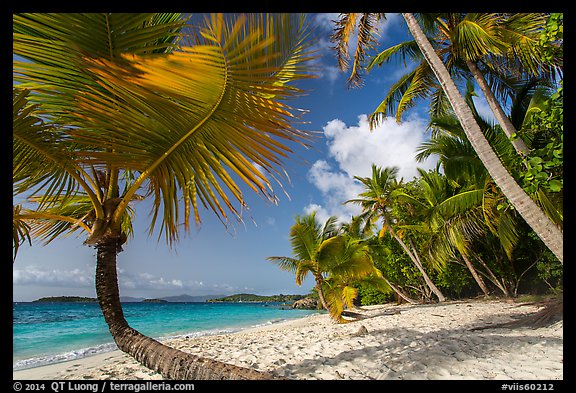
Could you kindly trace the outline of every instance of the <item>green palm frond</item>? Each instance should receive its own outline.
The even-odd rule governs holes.
[[[258,168],[275,178],[285,175],[281,160],[293,152],[287,143],[306,144],[311,134],[294,128],[301,113],[282,102],[302,92],[289,83],[301,78],[311,77],[305,64],[308,59],[307,26],[303,17],[291,14],[235,16],[212,15],[194,38],[183,38],[187,20],[179,15],[131,14],[71,14],[31,15],[15,15],[15,53],[28,61],[15,62],[15,80],[33,91],[34,102],[41,104],[42,116],[65,125],[65,137],[75,144],[74,161],[83,166],[127,171],[138,175],[131,188],[127,189],[112,219],[118,221],[139,188],[145,186],[153,197],[151,232],[159,218],[161,222],[160,236],[163,232],[169,242],[176,240],[181,220],[188,229],[190,215],[200,224],[200,205],[212,211],[226,224],[230,213],[240,221],[244,207],[242,184],[274,203],[277,199],[269,180]],[[181,46],[192,41],[193,46]],[[72,26],[76,31],[70,38]],[[51,23],[43,27],[43,20]]]
[[[542,26],[546,25],[547,15],[544,13],[517,13],[505,18],[501,31],[501,33],[506,41],[511,43],[507,56],[512,61],[519,61],[526,70],[531,74],[538,75],[543,72],[541,58],[538,47]]]
[[[272,256],[265,258],[268,260],[276,264],[283,270],[295,273],[298,268],[299,262],[299,260],[294,258],[278,256]]]
[[[501,210],[499,206],[508,202],[503,195],[496,187],[491,179],[487,179],[484,189],[483,194],[482,212],[485,218],[485,223],[492,233],[497,236],[504,250],[510,259],[513,249],[519,239],[519,235],[516,229],[516,219],[510,210]]]
[[[292,248],[293,255],[300,260],[316,260],[316,256],[321,239],[320,227],[315,220],[314,214],[299,217],[301,216],[296,217],[296,223],[291,227],[290,234],[290,241]]]
[[[369,123],[371,128],[375,128],[380,123],[388,116],[396,116],[398,104],[401,101],[404,94],[408,89],[418,70],[414,69],[400,77],[400,79],[391,86],[386,96],[382,101],[370,115],[369,118]],[[422,62],[421,66],[423,66]]]
[[[325,280],[322,284],[322,290],[324,294],[328,307],[328,311],[330,315],[333,319],[339,323],[346,323],[350,322],[350,321],[342,317],[342,313],[346,304],[345,303],[345,297],[344,290],[345,286],[343,286],[339,283],[333,280]],[[350,291],[349,290],[347,294],[350,295]]]
[[[418,99],[425,99],[429,97],[431,90],[431,86],[436,85],[436,80],[428,64],[425,62],[418,66],[415,70],[410,84],[398,102],[395,116],[397,121],[400,121],[404,112],[415,105],[415,101]]]
[[[369,71],[375,66],[382,66],[382,64],[388,63],[396,56],[400,57],[406,67],[407,61],[422,60],[422,55],[416,42],[413,40],[400,43],[384,50],[373,57],[371,59],[367,66],[367,71]]]
[[[30,104],[28,98],[29,90],[13,89],[13,192],[19,194],[30,191],[35,192],[41,189],[45,189],[48,195],[73,194],[78,187],[78,179],[75,175],[78,169],[74,166],[71,159],[72,153],[72,146],[68,140],[61,138],[61,131],[48,125],[37,115],[39,106]]]
[[[455,43],[453,50],[456,56],[462,58],[472,61],[476,61],[489,53],[496,55],[503,55],[509,46],[501,39],[499,25],[500,20],[498,14],[476,13],[468,13],[460,21],[450,33],[452,43]]]

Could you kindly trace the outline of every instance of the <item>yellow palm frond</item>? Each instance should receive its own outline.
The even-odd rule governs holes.
[[[33,62],[15,62],[15,73],[23,85],[34,90],[34,100],[42,105],[42,115],[65,122],[66,136],[76,147],[73,160],[81,166],[107,168],[135,173],[137,177],[126,191],[113,217],[118,222],[138,188],[145,187],[153,197],[152,230],[157,219],[162,219],[162,231],[169,242],[178,238],[178,227],[188,228],[191,214],[199,224],[201,206],[214,212],[226,224],[230,213],[240,221],[244,207],[243,185],[274,203],[277,199],[269,179],[285,176],[282,160],[292,153],[289,143],[306,144],[311,135],[294,127],[300,120],[300,112],[286,104],[286,100],[302,92],[290,84],[297,79],[311,77],[307,64],[309,43],[304,42],[309,30],[302,15],[284,14],[235,16],[211,15],[200,29],[195,42],[188,42],[180,32],[183,21],[169,14],[166,23],[155,25],[159,17],[151,15],[134,19],[113,14],[72,14],[71,18],[82,20],[82,35],[108,36],[111,47],[92,48],[88,39],[61,37],[47,26],[42,32],[54,36],[52,40],[27,36],[29,25],[39,32],[42,15],[17,15],[18,27],[15,40],[19,56],[32,58]],[[66,15],[50,17],[57,26],[66,26]],[[40,42],[42,56],[32,54],[33,42]],[[49,53],[56,61],[42,61]],[[126,51],[115,50],[122,41]]]

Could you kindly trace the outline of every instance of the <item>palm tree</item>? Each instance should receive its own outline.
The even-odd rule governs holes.
[[[380,235],[383,236],[386,232],[398,242],[416,267],[417,267],[430,290],[437,296],[440,302],[445,301],[445,298],[441,291],[436,287],[424,269],[417,252],[415,248],[410,249],[399,235],[394,229],[395,224],[394,219],[391,215],[391,208],[394,200],[393,193],[394,189],[398,188],[399,183],[396,178],[398,170],[398,167],[388,167],[383,169],[372,163],[372,177],[361,177],[355,176],[354,178],[363,184],[365,191],[357,198],[346,201],[345,203],[353,203],[361,206],[364,213],[371,219],[378,217],[382,220],[383,224]]]
[[[516,182],[494,152],[474,119],[473,114],[462,97],[448,71],[429,41],[412,13],[402,13],[404,19],[422,54],[433,71],[465,132],[468,139],[494,181],[521,216],[559,260],[563,263],[563,234],[561,229],[556,226]]]
[[[376,269],[370,256],[368,247],[359,240],[345,234],[337,224],[336,216],[329,217],[322,226],[316,221],[316,211],[306,215],[296,217],[295,222],[290,231],[290,240],[294,257],[272,256],[266,258],[275,263],[282,269],[294,273],[297,285],[301,285],[309,273],[314,277],[316,290],[323,308],[327,310],[335,321],[342,323],[349,321],[342,317],[344,306],[351,308],[358,291],[351,285],[358,280],[369,277],[381,278],[381,273]]]
[[[126,322],[119,298],[116,258],[131,233],[131,202],[152,196],[150,234],[161,220],[160,235],[172,246],[183,229],[188,232],[191,214],[200,225],[200,206],[213,211],[223,223],[228,224],[231,216],[240,220],[244,199],[238,180],[274,203],[276,198],[269,180],[257,168],[263,168],[273,177],[282,173],[281,159],[291,153],[288,142],[305,143],[309,136],[292,125],[298,114],[282,101],[301,92],[290,83],[309,75],[306,71],[308,29],[304,17],[293,14],[212,15],[196,26],[190,25],[190,18],[179,14],[15,14],[13,18],[14,78],[15,83],[14,122],[19,125],[26,116],[37,122],[13,128],[13,194],[31,197],[25,205],[14,208],[14,244],[20,244],[24,235],[49,241],[82,230],[89,234],[85,242],[97,250],[96,291],[102,312],[118,348],[168,379],[270,379],[272,375],[207,359],[173,349],[141,334]]]
[[[453,78],[468,78],[472,76],[479,86],[498,122],[518,153],[525,156],[528,152],[528,148],[524,141],[516,135],[516,129],[510,119],[506,115],[492,90],[497,88],[499,97],[504,99],[513,92],[513,80],[527,78],[544,82],[555,77],[554,71],[560,66],[550,67],[540,60],[537,49],[541,28],[546,24],[546,14],[540,13],[506,14],[488,13],[448,13],[444,14],[418,14],[429,28],[431,41]],[[399,121],[403,112],[414,104],[414,99],[432,96],[431,114],[437,116],[446,109],[445,96],[429,65],[423,57],[415,41],[410,41],[393,46],[374,56],[367,67],[368,72],[375,65],[380,65],[390,60],[392,55],[408,56],[419,63],[417,67],[405,75],[392,87],[384,100],[370,117],[372,126],[385,114],[391,113],[398,102],[396,117]]]
[[[481,236],[484,232],[483,217],[480,207],[482,201],[483,189],[461,187],[436,170],[428,172],[418,168],[419,174],[417,192],[413,193],[400,190],[394,196],[403,204],[409,204],[417,217],[415,224],[399,225],[405,229],[414,230],[425,235],[426,239],[422,247],[429,256],[430,262],[440,269],[446,266],[449,260],[458,258],[458,253],[464,261],[467,268],[485,296],[489,295],[488,289],[469,258],[470,243],[473,238]]]
[[[350,222],[342,224],[342,229],[347,235],[359,240],[368,246],[368,249],[375,264],[377,260],[384,260],[386,255],[390,252],[382,243],[380,238],[373,233],[375,226],[370,215],[365,213],[351,218]],[[382,279],[387,286],[383,286],[379,279],[375,284],[378,289],[386,292],[390,290],[394,291],[398,297],[413,305],[419,302],[411,298],[406,294],[383,273],[382,274]]]

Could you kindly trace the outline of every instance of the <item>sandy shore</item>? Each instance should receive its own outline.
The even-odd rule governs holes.
[[[563,321],[544,328],[497,328],[470,330],[477,327],[511,321],[538,310],[534,305],[521,305],[500,301],[467,301],[433,305],[367,306],[359,310],[366,318],[346,324],[334,324],[326,314],[317,315],[243,331],[236,333],[166,341],[171,346],[212,359],[269,372],[292,379],[366,380],[371,379],[394,380],[422,379],[535,380],[563,380]],[[83,380],[87,379],[136,380],[163,379],[160,375],[142,366],[120,350],[78,360],[47,366],[13,372],[13,379]],[[361,325],[367,330],[360,334]]]

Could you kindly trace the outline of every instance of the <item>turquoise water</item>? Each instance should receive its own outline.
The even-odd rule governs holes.
[[[117,349],[115,345],[97,303],[20,303],[13,303],[13,369],[16,370],[76,359]],[[131,326],[148,336],[158,339],[186,336],[196,336],[234,332],[251,327],[279,322],[285,320],[303,317],[318,311],[286,309],[277,303],[123,303],[125,317]]]

